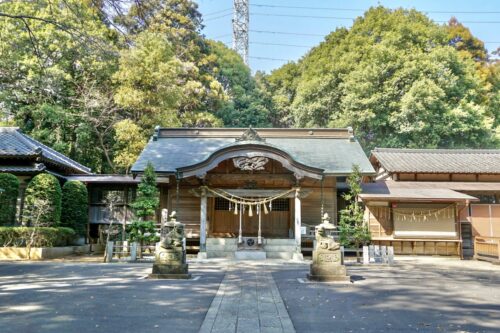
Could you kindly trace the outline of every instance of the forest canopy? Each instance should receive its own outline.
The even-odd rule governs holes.
[[[222,43],[207,39],[203,34],[203,18],[195,2],[188,0],[55,0],[0,2],[0,125],[20,126],[27,134],[99,172],[127,172],[156,126],[243,127],[353,127],[359,140],[367,151],[376,146],[433,148],[440,147],[498,147],[500,138],[500,63],[489,57],[482,41],[472,35],[468,28],[453,18],[446,24],[437,24],[419,11],[373,7],[354,21],[353,27],[336,29],[298,61],[288,63],[270,73],[252,73],[237,54]]]

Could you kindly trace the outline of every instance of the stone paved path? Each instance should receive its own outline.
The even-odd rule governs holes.
[[[257,267],[232,266],[228,268],[227,272],[201,326],[200,333],[226,333],[253,332],[272,333],[277,332],[294,333],[295,329],[289,316],[271,273]]]

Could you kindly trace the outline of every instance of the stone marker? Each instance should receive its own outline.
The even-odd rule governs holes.
[[[380,246],[382,262],[385,263],[389,262],[388,261],[387,254],[387,247],[385,246]]]
[[[369,264],[370,260],[369,255],[369,251],[368,246],[363,246],[363,264]]]
[[[315,228],[316,242],[316,246],[313,252],[313,262],[310,266],[310,273],[307,275],[310,280],[319,281],[349,281],[350,279],[347,274],[345,265],[342,264],[341,257],[340,244],[335,241],[332,236],[328,235],[326,232],[337,229],[334,225],[330,223],[330,219],[327,213],[324,214],[322,223]]]
[[[371,263],[375,262],[375,258],[374,245],[369,245],[369,259],[370,263]]]
[[[394,263],[394,250],[393,246],[389,246],[388,249],[388,263],[389,265],[393,265]]]
[[[170,216],[170,221],[166,221],[164,218],[167,214],[165,213],[166,209],[162,210],[162,224],[160,236],[160,242],[156,243],[155,254],[155,262],[153,265],[152,274],[148,275],[150,279],[187,279],[191,278],[191,274],[188,273],[188,265],[186,262],[186,253],[184,243],[184,224],[176,221],[176,217],[175,210]]]
[[[374,248],[374,260],[376,263],[380,263],[382,261],[381,256],[380,247],[379,245],[375,245]]]

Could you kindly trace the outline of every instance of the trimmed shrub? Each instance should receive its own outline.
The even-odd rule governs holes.
[[[0,227],[0,246],[7,247],[26,247],[32,237],[33,237],[33,242],[32,247],[54,247],[72,245],[75,239],[76,235],[75,231],[71,228],[59,227],[56,228],[52,227],[41,227],[37,228],[31,227]]]
[[[61,200],[62,194],[61,187],[57,178],[49,174],[38,174],[29,183],[25,193],[25,208],[23,214],[23,222],[30,226],[34,224],[38,226],[51,227],[55,227],[59,225],[61,216]]]
[[[12,225],[15,223],[16,209],[16,205],[19,192],[19,181],[15,175],[8,173],[1,173],[0,176],[0,226],[5,225]]]
[[[77,235],[81,236],[85,235],[86,227],[88,220],[88,192],[86,187],[81,181],[67,181],[62,188],[62,201],[61,226],[64,227],[68,227],[74,229]]]

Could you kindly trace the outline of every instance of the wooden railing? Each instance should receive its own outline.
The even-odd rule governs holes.
[[[474,257],[477,259],[491,261],[496,262],[500,262],[500,237],[482,237],[476,236],[474,242]]]

